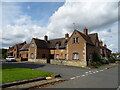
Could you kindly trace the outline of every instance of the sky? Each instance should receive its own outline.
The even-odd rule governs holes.
[[[67,2],[4,2],[0,3],[0,11],[3,13],[0,13],[1,18],[0,19],[0,24],[2,28],[0,26],[0,33],[2,36],[0,37],[0,41],[2,44],[1,48],[7,48],[17,43],[22,43],[20,42],[26,41],[29,43],[33,37],[37,37],[38,38],[43,39],[44,35],[48,35],[48,39],[60,38],[64,37],[65,34],[68,33],[71,35],[74,30],[74,26],[73,23],[75,23],[75,29],[79,30],[79,31],[83,32],[83,28],[86,26],[88,30],[89,33],[98,33],[99,37],[99,39],[103,41],[103,42],[108,45],[106,46],[114,52],[118,52],[118,7],[118,2],[70,2],[70,0],[65,1]]]

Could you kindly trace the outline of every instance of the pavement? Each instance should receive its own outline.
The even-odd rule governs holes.
[[[39,64],[24,62],[5,62],[1,64],[4,65],[9,65],[25,68],[29,68],[37,70],[47,71],[56,73],[61,75],[62,77],[63,78],[67,80],[68,81],[66,81],[62,83],[57,84],[45,87],[46,88],[117,88],[118,86],[118,66],[117,64],[113,64],[101,67],[102,68],[96,69],[86,69],[77,67],[65,66],[56,65],[46,64]],[[110,68],[111,67],[113,68]]]

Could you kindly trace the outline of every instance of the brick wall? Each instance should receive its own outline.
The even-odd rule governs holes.
[[[68,42],[68,48],[67,46],[68,50],[67,53],[68,51],[68,58],[69,60],[73,60],[73,53],[77,53],[75,52],[79,53],[79,60],[82,61],[86,60],[86,42],[82,37],[82,35],[81,37],[79,33],[75,31],[72,35],[69,41]],[[76,38],[74,37],[78,37],[78,41],[80,42],[77,43],[73,43],[73,38]]]

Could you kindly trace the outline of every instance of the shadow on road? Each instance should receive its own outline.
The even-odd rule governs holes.
[[[33,69],[42,67],[46,66],[44,64],[40,64],[28,63],[20,63],[16,62],[18,63],[12,62],[13,63],[10,62],[8,63],[2,63],[3,66],[12,66],[24,68],[28,68]]]

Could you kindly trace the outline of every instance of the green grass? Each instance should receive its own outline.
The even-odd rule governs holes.
[[[2,79],[2,83],[6,83],[16,81],[28,79],[36,78],[37,77],[41,77],[48,76],[54,74],[51,72],[41,71],[35,70],[24,68],[15,67],[11,66],[2,66],[2,72],[1,71],[0,74],[2,73]]]

